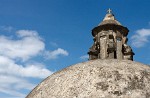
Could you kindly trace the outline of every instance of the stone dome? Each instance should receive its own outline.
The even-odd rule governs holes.
[[[64,69],[53,74],[48,77],[36,87],[31,91],[31,93],[25,98],[150,98],[150,67],[146,65],[134,61],[126,60],[122,60],[110,59],[102,60],[98,59],[96,60],[92,60],[85,62],[73,65]]]

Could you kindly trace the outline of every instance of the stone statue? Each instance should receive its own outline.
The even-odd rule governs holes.
[[[99,58],[98,57],[98,50],[97,52],[98,48],[96,42],[95,42],[89,50],[88,55],[89,53],[89,59],[91,60]]]
[[[131,47],[126,44],[124,44],[123,47],[124,59],[130,60],[134,60],[133,59],[134,52],[133,54]]]

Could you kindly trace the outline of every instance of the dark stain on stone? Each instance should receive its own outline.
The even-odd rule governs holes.
[[[114,91],[113,94],[119,96],[123,95],[122,94],[122,92],[120,91]]]
[[[150,72],[148,72],[145,70],[141,72],[141,74],[142,76],[148,78],[146,79],[150,80]]]
[[[116,81],[121,79],[122,77],[122,75],[117,71],[113,71],[115,78]]]
[[[74,87],[70,87],[68,90],[69,95],[72,96],[78,96],[78,92],[76,88]]]
[[[129,80],[133,79],[129,76],[127,76]]]
[[[139,77],[135,75],[134,76],[128,84],[128,89],[132,90],[137,89],[143,89],[145,86],[143,76],[141,77]]]
[[[146,93],[146,98],[150,98],[150,93]]]
[[[96,86],[96,90],[102,89],[100,90],[106,91],[108,89],[109,85],[104,82],[98,82],[97,84],[96,82],[95,88]]]

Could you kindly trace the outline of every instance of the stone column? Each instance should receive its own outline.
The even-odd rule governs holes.
[[[117,48],[116,52],[117,56],[117,59],[120,59],[121,61],[122,57],[122,39],[121,38],[117,38]]]
[[[100,58],[102,59],[106,59],[107,55],[107,40],[106,36],[102,36],[101,38],[100,36]]]

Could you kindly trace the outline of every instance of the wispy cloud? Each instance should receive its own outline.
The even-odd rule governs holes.
[[[84,55],[79,58],[82,60],[88,60],[89,56],[88,55]]]
[[[1,83],[0,88],[0,92],[7,94],[13,97],[13,96],[17,98],[24,98],[25,96],[26,95],[20,92],[19,91],[19,90],[24,89],[29,90],[34,88],[36,86],[34,84],[30,83],[26,80],[22,78],[17,77],[12,75],[0,75],[0,85]]]
[[[68,56],[69,55],[68,51],[65,50],[61,48],[58,48],[58,49],[51,51],[45,51],[45,57],[48,59],[56,59],[60,56]]]
[[[135,34],[131,37],[131,42],[132,46],[137,47],[135,48],[139,48],[145,46],[148,42],[149,44],[149,40],[148,40],[150,37],[150,29],[139,29],[141,30],[137,30]]]
[[[50,42],[50,45],[56,47],[58,47],[58,44],[55,42]]]
[[[11,32],[14,28],[11,26],[0,26],[0,30],[2,31]]]

